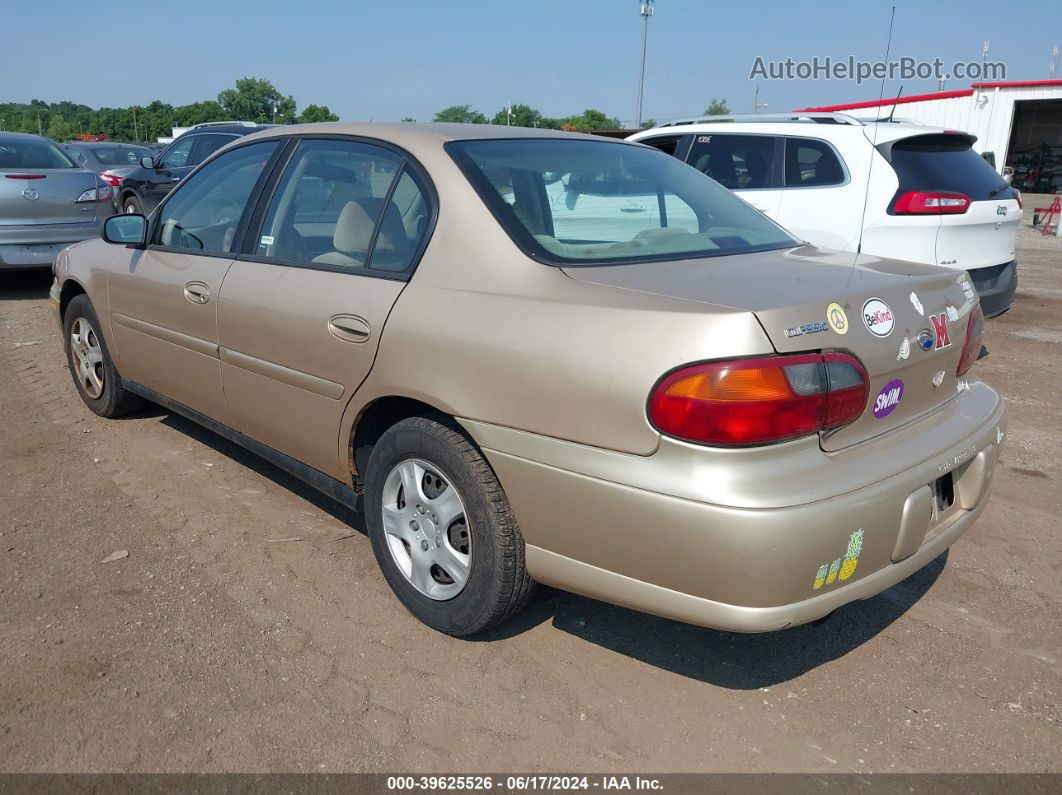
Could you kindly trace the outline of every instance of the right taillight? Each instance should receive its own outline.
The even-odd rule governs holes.
[[[961,214],[966,212],[970,205],[970,200],[969,196],[959,193],[935,191],[911,191],[901,194],[895,201],[893,207],[893,214]]]
[[[979,356],[982,344],[981,340],[984,322],[983,312],[979,303],[969,312],[964,344],[957,369],[956,375],[960,376],[969,370]]]
[[[657,385],[650,396],[648,412],[652,424],[664,434],[697,443],[722,446],[754,446],[790,440],[848,424],[858,418],[865,409],[868,395],[868,376],[860,362],[849,354],[831,352],[721,361],[684,367],[665,376]]]

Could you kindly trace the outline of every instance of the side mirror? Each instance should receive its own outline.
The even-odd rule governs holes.
[[[144,168],[150,170],[155,169],[155,163],[153,158],[149,156],[145,156],[140,159],[140,165]]]
[[[145,243],[147,227],[146,216],[139,214],[122,214],[108,217],[102,227],[102,238],[108,243],[121,245],[142,247]]]

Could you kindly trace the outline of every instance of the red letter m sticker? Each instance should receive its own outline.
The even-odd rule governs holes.
[[[950,345],[951,341],[948,332],[946,314],[942,313],[929,316],[934,328],[935,336],[935,347],[939,349]]]

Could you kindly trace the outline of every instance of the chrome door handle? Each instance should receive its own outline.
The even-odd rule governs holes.
[[[196,304],[204,304],[208,302],[210,298],[210,292],[208,286],[201,282],[190,282],[184,286],[184,295],[187,300]]]
[[[180,177],[174,177],[170,179],[171,184],[172,183],[176,183],[180,181]]]
[[[327,323],[328,331],[337,338],[344,341],[358,343],[364,342],[369,339],[371,330],[367,321],[360,317],[353,315],[335,315]]]

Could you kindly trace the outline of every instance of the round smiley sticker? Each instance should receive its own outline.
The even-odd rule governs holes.
[[[841,335],[847,334],[848,326],[848,321],[844,309],[837,303],[831,303],[827,309],[827,321],[832,329],[837,333]]]

